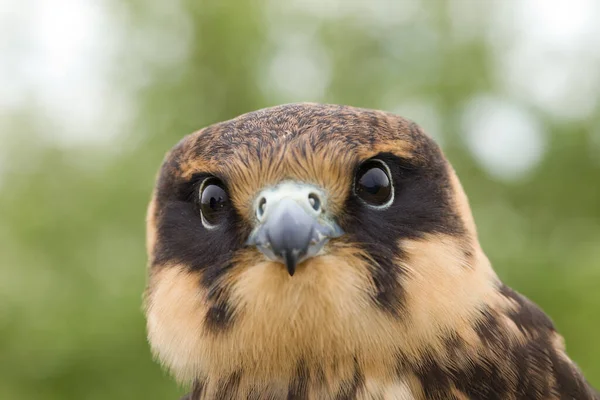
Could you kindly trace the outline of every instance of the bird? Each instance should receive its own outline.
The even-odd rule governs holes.
[[[148,343],[155,358],[178,381],[191,387],[186,399],[399,399],[403,400],[526,399],[600,399],[575,362],[566,353],[564,339],[540,307],[502,282],[482,249],[468,199],[451,164],[435,141],[415,122],[385,111],[330,104],[294,103],[257,110],[209,126],[186,136],[167,153],[157,176],[146,218],[148,269],[144,301]]]

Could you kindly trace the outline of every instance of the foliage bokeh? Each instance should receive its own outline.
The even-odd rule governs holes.
[[[439,140],[458,173],[471,202],[483,247],[502,279],[543,307],[565,337],[569,352],[595,386],[600,387],[600,346],[596,337],[600,327],[600,185],[600,109],[597,100],[589,113],[575,118],[558,116],[507,88],[497,74],[510,45],[486,27],[495,16],[493,6],[466,2],[458,12],[454,1],[426,2],[378,2],[366,11],[352,2],[200,1],[149,2],[131,0],[104,4],[118,26],[118,43],[109,64],[110,89],[131,99],[131,110],[115,137],[99,145],[82,142],[68,147],[52,139],[61,128],[34,103],[0,113],[1,166],[0,178],[0,399],[64,399],[175,398],[183,392],[153,361],[146,341],[141,302],[145,281],[144,216],[155,175],[165,152],[184,135],[209,124],[259,108],[291,101],[314,101],[344,104],[397,111],[421,124]],[[537,163],[519,176],[506,179],[482,166],[465,135],[465,107],[491,97],[504,99],[529,113],[544,134],[544,152]],[[113,113],[102,117],[110,126]],[[555,55],[577,60],[581,55]],[[102,133],[103,123],[91,128]]]

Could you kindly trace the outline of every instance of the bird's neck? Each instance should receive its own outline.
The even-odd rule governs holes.
[[[254,382],[240,374],[224,377],[216,382],[198,380],[194,382],[192,390],[184,399],[189,400],[220,399],[286,399],[385,399],[418,400],[424,399],[421,394],[420,384],[417,379],[405,378],[385,379],[362,375],[360,371],[356,371],[351,377],[337,381],[328,381],[320,370],[305,370],[302,374],[290,378],[288,383],[279,381],[267,382]]]

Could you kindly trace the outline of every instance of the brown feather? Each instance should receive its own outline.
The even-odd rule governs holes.
[[[293,104],[253,112],[206,128],[183,139],[166,157],[147,213],[149,280],[145,298],[149,342],[156,357],[181,381],[196,383],[188,399],[457,399],[600,399],[565,352],[563,343],[548,317],[535,305],[500,282],[480,246],[468,201],[455,173],[435,143],[412,122],[385,112],[333,105]],[[260,190],[285,180],[296,180],[319,186],[328,194],[327,206],[349,234],[330,241],[323,254],[303,262],[291,278],[280,264],[266,259],[255,249],[243,244],[255,221],[252,205]],[[404,164],[396,169],[408,185],[386,217],[366,214],[352,197],[353,174],[360,162],[380,154]],[[214,174],[225,182],[235,212],[225,237],[203,230],[193,203],[195,178]]]

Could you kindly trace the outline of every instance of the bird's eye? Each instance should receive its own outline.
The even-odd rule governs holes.
[[[216,178],[207,178],[202,184],[200,190],[200,208],[204,225],[208,228],[218,225],[224,217],[229,207],[229,198],[221,181]]]
[[[357,196],[369,205],[379,207],[387,206],[393,199],[393,191],[392,182],[390,176],[389,169],[386,164],[379,160],[368,160],[360,166],[356,175],[354,189]]]

